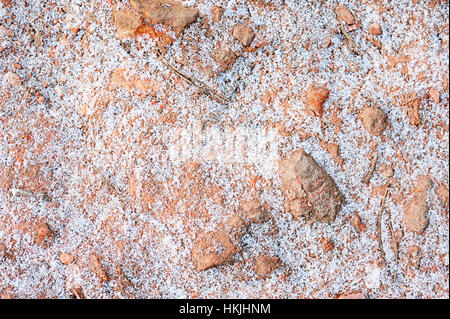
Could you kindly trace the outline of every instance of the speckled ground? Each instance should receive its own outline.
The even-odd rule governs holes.
[[[448,194],[449,122],[449,10],[448,1],[388,1],[200,0],[182,1],[184,6],[199,8],[199,19],[177,36],[170,28],[158,25],[131,38],[119,40],[112,15],[117,10],[130,8],[128,1],[74,0],[49,1],[0,0],[0,298],[335,298],[359,292],[367,298],[449,298],[449,199]],[[295,220],[285,210],[278,161],[303,147],[334,180],[347,201],[333,223],[308,224],[301,218]],[[198,273],[190,255],[199,234],[242,212],[242,201],[256,198],[268,207],[269,221],[250,224],[231,262]],[[154,52],[160,39],[170,43],[163,54],[167,62],[208,85],[232,101],[221,104],[181,78]],[[426,202],[428,225],[421,234],[408,231],[405,219],[406,207],[419,197]],[[387,116],[387,127],[378,137],[369,133],[361,121],[361,112],[368,106],[378,106]],[[313,116],[305,105],[305,92],[314,83],[326,86],[330,93],[323,106],[323,117]],[[361,52],[359,56],[340,29],[334,10],[337,4],[347,6],[357,21],[344,29]],[[280,266],[263,279],[255,274],[255,260],[262,255],[279,256]],[[250,26],[257,36],[247,48],[233,38],[232,29],[237,22]],[[239,57],[224,73],[213,57],[217,48],[233,50]],[[213,5],[225,8],[220,23],[211,19]],[[378,22],[383,32],[379,35],[368,34],[370,24]],[[378,157],[368,183],[363,182],[376,153]],[[268,148],[254,152],[253,145],[262,141]],[[382,216],[380,250],[378,219],[382,210]],[[224,143],[231,135],[233,143]],[[398,244],[397,251],[391,233]]]

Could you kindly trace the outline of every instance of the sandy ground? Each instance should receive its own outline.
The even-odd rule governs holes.
[[[160,9],[180,11],[189,22],[181,27],[179,19],[152,17],[135,4],[147,1],[85,0],[0,0],[0,298],[338,298],[350,295],[368,298],[449,298],[449,72],[449,6],[447,0],[339,1],[190,0]],[[312,156],[311,166],[290,160],[303,150]],[[326,220],[311,220],[320,211]]]

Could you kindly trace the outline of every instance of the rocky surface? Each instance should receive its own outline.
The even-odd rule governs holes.
[[[233,27],[233,37],[240,42],[243,46],[247,47],[251,44],[255,37],[255,33],[253,31],[251,27],[243,25],[244,24],[239,23]]]
[[[198,19],[199,13],[198,9],[185,7],[179,1],[165,0],[130,0],[130,4],[136,11],[141,12],[151,24],[164,24],[173,27],[176,32],[180,33],[188,26],[193,23]]]
[[[56,1],[0,0],[0,298],[344,298],[448,298],[449,294],[449,142],[448,1],[369,1],[221,0],[217,1],[129,0],[62,0]]]
[[[281,161],[279,167],[279,173],[282,179],[282,189],[286,196],[285,208],[296,218],[302,216],[309,222],[325,222],[330,223],[335,220],[336,216],[344,203],[344,197],[336,185],[334,181],[322,167],[311,156],[302,150]]]
[[[368,132],[374,135],[378,135],[382,134],[386,127],[387,123],[387,115],[378,107],[368,107],[363,110],[361,117],[364,125]]]
[[[238,242],[243,234],[244,223],[237,217],[233,217],[225,224],[220,224],[216,230],[200,234],[198,239],[193,248],[192,255],[197,271],[207,270],[207,269],[221,265],[226,262],[231,260],[234,254],[237,253],[238,249],[236,242]]]

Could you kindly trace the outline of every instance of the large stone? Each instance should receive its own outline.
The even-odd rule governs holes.
[[[233,36],[236,40],[240,41],[243,46],[247,47],[251,44],[255,37],[255,33],[253,31],[251,27],[243,25],[244,24],[238,23],[240,24],[235,25],[233,29]]]
[[[243,233],[245,226],[242,220],[238,217],[233,217],[226,223],[219,224],[216,230],[203,233],[199,235],[198,239],[194,245],[192,252],[192,257],[197,271],[202,271],[214,267],[219,266],[226,262],[231,260],[234,254],[238,252],[237,244]]]
[[[290,157],[280,161],[279,172],[281,176],[283,192],[286,196],[285,208],[289,212],[296,218],[301,216],[306,218],[308,222],[325,222],[330,223],[334,221],[344,202],[344,197],[333,180],[323,168],[312,157],[301,149]]]
[[[382,134],[387,124],[387,115],[378,107],[367,107],[362,111],[361,116],[364,125],[367,131],[371,134],[376,136]]]
[[[161,24],[173,27],[176,32],[180,33],[188,26],[196,21],[199,15],[199,9],[184,7],[180,2],[171,0],[130,0],[132,7],[139,12],[142,12],[143,14],[151,24]]]
[[[272,256],[260,255],[255,261],[255,270],[256,274],[260,277],[265,277],[269,275],[280,266],[281,262],[280,258],[276,256]]]
[[[422,234],[428,225],[429,221],[427,215],[429,209],[426,200],[426,196],[422,195],[416,197],[406,206],[404,219],[406,226],[407,231],[417,233]]]
[[[124,39],[133,36],[135,32],[139,27],[141,23],[141,17],[130,11],[126,10],[121,10],[113,13],[113,17],[116,27],[117,35],[119,39]]]

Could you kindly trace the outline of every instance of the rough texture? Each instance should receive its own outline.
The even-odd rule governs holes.
[[[212,16],[212,20],[217,23],[221,21],[224,11],[224,9],[222,7],[218,6],[213,6],[211,9]]]
[[[387,124],[387,116],[380,108],[376,107],[368,107],[363,110],[361,115],[362,121],[367,131],[373,135],[378,135],[382,134]]]
[[[240,42],[243,46],[247,47],[251,44],[255,37],[255,33],[253,31],[251,27],[243,25],[244,24],[239,23],[233,27],[233,37]]]
[[[336,12],[340,17],[343,20],[349,25],[351,25],[355,24],[356,21],[353,15],[349,9],[345,6],[339,5],[336,8]]]
[[[324,86],[321,87],[314,83],[310,86],[306,92],[306,103],[307,107],[311,112],[314,115],[318,117],[322,117],[323,115],[323,105],[328,97],[329,95],[329,90]]]
[[[281,261],[279,257],[273,256],[259,255],[255,262],[255,271],[258,276],[263,277],[270,275],[270,274],[280,266],[280,261]]]
[[[374,22],[369,25],[369,29],[368,30],[371,35],[381,35],[382,33],[382,29],[379,23]]]
[[[188,26],[196,21],[199,15],[198,9],[185,7],[178,1],[166,0],[130,0],[132,7],[139,12],[142,12],[143,14],[151,24],[156,24],[160,23],[174,28],[176,32],[181,32]]]
[[[238,57],[236,53],[231,50],[226,50],[221,48],[217,48],[214,55],[214,60],[218,63],[221,68],[221,71],[226,71],[230,69],[233,65]]]
[[[308,155],[305,151],[300,150],[280,162],[279,171],[283,185],[283,190],[287,198],[285,205],[286,209],[296,218],[300,216],[305,217],[310,222],[324,222],[331,223],[336,217],[344,202],[344,197],[336,185],[334,181],[321,166],[319,166],[312,156]]]
[[[233,256],[238,250],[233,241],[239,239],[241,235],[241,225],[239,221],[232,225],[231,230],[231,236],[225,224],[220,224],[216,230],[200,234],[198,239],[195,244],[192,251],[192,257],[197,271],[201,271],[209,269],[209,268],[219,266],[228,261],[230,261]]]
[[[287,0],[180,0],[182,7],[200,10],[198,19],[178,35],[171,25],[153,24],[127,0],[13,0],[0,0],[0,241],[7,248],[0,263],[0,298],[294,298],[336,298],[358,292],[370,299],[424,299],[449,297],[449,107],[449,30],[447,1],[374,0],[362,1],[345,0],[309,1]],[[312,223],[298,214],[304,203],[285,187],[276,161],[289,158],[300,148],[307,152],[333,179],[346,201],[332,223]],[[191,253],[201,233],[215,232],[220,225],[237,216],[250,225],[235,233],[225,226],[236,253],[220,266],[198,272]],[[405,208],[424,189],[416,183],[420,176],[430,177],[432,185],[426,192],[428,225],[422,234],[406,231]],[[367,132],[360,115],[366,106],[378,105],[389,118],[385,131],[376,137]],[[142,17],[141,24],[129,38],[119,39],[113,13],[124,9]],[[305,93],[314,83],[329,90],[321,118],[311,111]],[[265,277],[256,275],[255,260],[262,255],[279,257],[282,265]],[[257,35],[249,47],[245,47],[232,36],[233,27],[240,23],[251,27]],[[266,222],[256,222],[243,210],[243,202],[255,200],[268,215]],[[213,56],[218,49],[239,55],[224,69]],[[356,21],[352,26],[337,17],[335,9],[339,4],[348,8]],[[36,226],[45,221],[54,235],[37,244]],[[217,91],[209,94],[184,79],[179,71]],[[369,34],[369,25],[379,22],[383,34]],[[363,181],[377,152],[377,158],[369,183]],[[334,248],[325,254],[322,239],[333,240]],[[68,266],[59,259],[63,251],[74,258]],[[358,55],[340,27],[344,29],[363,55]],[[100,266],[111,280],[88,269]],[[380,261],[379,233],[384,249],[384,268]],[[390,228],[391,223],[398,250],[397,260]],[[217,102],[218,93],[230,100]],[[90,263],[92,253],[99,257]],[[382,223],[377,227],[383,207]]]
[[[113,13],[113,17],[116,27],[116,31],[119,39],[124,39],[133,36],[138,28],[141,24],[141,19],[140,15],[138,15],[128,10],[120,10]]]
[[[252,222],[257,223],[261,223],[267,221],[270,217],[270,215],[265,208],[261,205],[259,201],[255,199],[254,199],[247,201],[243,201],[241,204],[242,210],[243,210],[246,217],[247,218]]]
[[[421,196],[418,196],[411,201],[405,208],[405,216],[404,221],[405,219],[406,228],[408,232],[414,232],[420,234],[422,234],[428,226],[429,222],[427,215],[429,208],[425,197]]]

